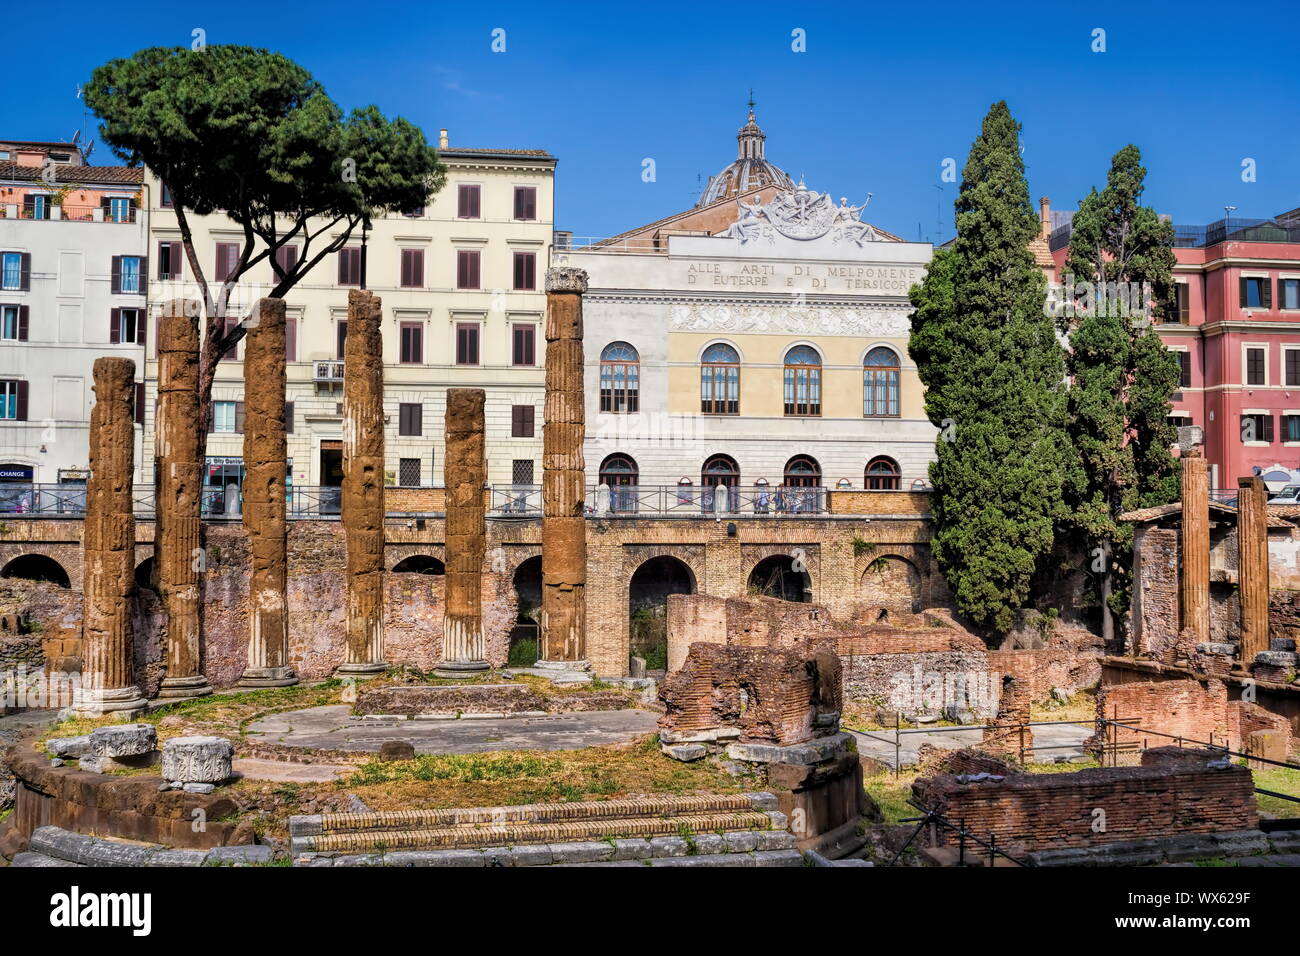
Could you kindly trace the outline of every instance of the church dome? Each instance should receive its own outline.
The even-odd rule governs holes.
[[[696,204],[697,208],[740,195],[759,187],[773,185],[785,190],[794,189],[794,184],[789,175],[765,159],[764,152],[765,134],[757,124],[751,106],[746,124],[738,131],[738,157],[711,179]]]

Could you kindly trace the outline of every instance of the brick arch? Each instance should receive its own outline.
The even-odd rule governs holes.
[[[670,557],[681,561],[689,570],[694,580],[696,594],[705,591],[706,576],[704,571],[706,567],[704,545],[667,545],[657,544],[628,546],[623,550],[623,580],[629,583],[632,575],[645,563],[659,557]]]
[[[384,553],[386,570],[390,572],[406,559],[414,557],[428,557],[437,559],[445,565],[445,547],[441,545],[426,543],[387,545]]]
[[[0,543],[0,568],[4,568],[16,559],[26,555],[38,555],[48,558],[58,564],[68,576],[70,590],[82,590],[84,582],[83,549],[80,543],[54,543],[17,542],[9,544]]]
[[[775,556],[795,557],[796,549],[801,550],[812,590],[811,601],[816,604],[819,600],[821,581],[821,548],[817,543],[775,543],[741,546],[741,557],[740,577],[734,593],[745,594],[750,577],[758,564],[767,558]]]
[[[53,557],[36,551],[29,551],[5,560],[0,566],[0,578],[48,581],[66,589],[71,589],[71,576],[63,565]]]
[[[924,608],[926,601],[926,587],[923,573],[912,560],[897,553],[881,553],[870,556],[858,579],[858,596],[871,605],[912,613],[918,612]]]

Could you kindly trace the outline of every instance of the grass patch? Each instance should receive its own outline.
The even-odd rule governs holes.
[[[1300,797],[1300,770],[1275,767],[1253,770],[1254,783],[1256,787]],[[1300,817],[1300,803],[1257,793],[1257,806],[1261,815],[1272,818]]]

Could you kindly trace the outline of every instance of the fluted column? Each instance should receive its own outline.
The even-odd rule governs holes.
[[[1249,477],[1238,480],[1238,553],[1241,659],[1248,664],[1253,661],[1256,654],[1270,649],[1269,632],[1269,575],[1267,533],[1267,490],[1262,477]]]
[[[484,490],[486,482],[484,405],[486,393],[481,389],[453,388],[448,390],[445,420],[444,482],[446,490],[446,555],[443,659],[437,670],[448,676],[487,669],[482,624],[482,571],[486,545]]]
[[[87,487],[84,523],[83,656],[82,685],[75,696],[74,710],[81,715],[96,715],[108,712],[142,712],[146,703],[134,682],[133,642],[135,527],[132,496],[134,460],[134,423],[133,408],[135,363],[127,358],[103,357],[96,359],[93,366],[95,404],[91,412],[89,460],[91,472]]]
[[[383,628],[384,470],[383,371],[380,298],[366,291],[350,290],[345,347],[342,512],[347,554],[347,620],[345,660],[337,672],[364,677],[385,670]]]
[[[298,682],[288,658],[286,479],[287,446],[285,429],[286,355],[285,301],[280,298],[262,298],[258,303],[246,337],[245,379],[252,387],[245,389],[244,459],[245,463],[243,522],[248,537],[251,563],[248,662],[239,684],[248,687],[286,686]]]
[[[541,609],[542,663],[585,667],[586,520],[584,516],[585,470],[583,452],[585,429],[582,296],[587,289],[587,274],[582,269],[559,267],[549,269],[546,278],[547,295],[545,397],[543,440],[542,604]]]
[[[158,393],[155,459],[155,522],[154,559],[158,590],[167,621],[166,672],[157,695],[162,698],[184,698],[209,694],[213,690],[201,672],[201,575],[204,565],[202,549],[201,506],[203,463],[199,454],[199,304],[196,300],[174,299],[165,304],[158,323]]]
[[[1194,643],[1207,642],[1210,636],[1209,573],[1209,504],[1207,463],[1198,450],[1192,449],[1181,457],[1182,519],[1181,523],[1182,553],[1181,595],[1183,629]]]

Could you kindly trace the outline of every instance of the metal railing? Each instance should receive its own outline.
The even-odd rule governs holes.
[[[827,512],[827,489],[822,487],[761,486],[729,487],[724,495],[715,488],[688,486],[619,485],[588,487],[586,498],[587,510],[589,515],[672,515],[718,517],[737,514],[756,515],[821,515]]]
[[[794,517],[825,515],[828,511],[828,489],[821,487],[756,486],[730,487],[724,493],[713,487],[636,485],[630,486],[587,486],[584,509],[588,517],[663,516],[718,518],[735,515]],[[0,484],[0,514],[34,517],[81,517],[86,509],[86,484]],[[287,489],[287,516],[291,519],[331,518],[341,515],[341,488],[332,486],[294,486]],[[540,485],[490,485],[489,513],[495,516],[540,516],[543,508]],[[242,517],[242,494],[235,486],[205,486],[201,493],[202,515],[213,520]],[[152,485],[136,485],[133,489],[133,511],[137,518],[150,519],[155,512],[155,491]]]

